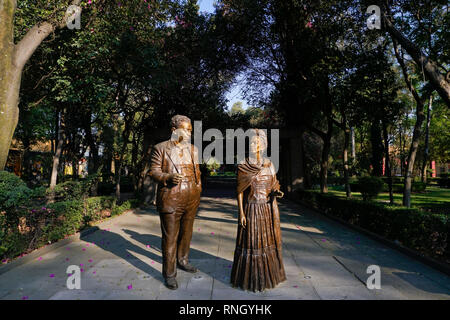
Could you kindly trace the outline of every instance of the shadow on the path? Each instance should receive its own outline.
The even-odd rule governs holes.
[[[400,281],[410,285],[416,289],[425,292],[450,295],[449,280],[444,284],[438,280],[447,276],[438,271],[375,240],[335,221],[310,210],[290,200],[284,198],[279,201],[280,213],[280,223],[294,224],[293,228],[281,227],[283,239],[288,242],[290,247],[297,248],[296,253],[301,255],[302,246],[300,234],[309,237],[317,246],[317,255],[344,255],[347,259],[361,264],[360,257],[365,256],[384,269],[397,269],[398,271],[391,273]],[[235,199],[235,193],[229,186],[227,191],[215,188],[204,193],[202,197],[201,206],[209,206],[216,212],[221,212],[224,218],[212,217],[202,214],[195,219],[218,222],[237,224],[237,202],[229,203],[216,199]],[[346,249],[334,251],[326,247],[326,242],[330,242],[335,245]],[[433,274],[437,274],[438,278],[434,278]]]
[[[153,262],[147,263],[138,258],[135,254],[139,254],[148,258],[155,262],[162,264],[162,256],[152,252],[134,244],[119,234],[96,227],[98,230],[88,235],[80,237],[80,239],[87,242],[94,242],[96,246],[104,250],[112,253],[118,257],[124,260],[138,269],[163,283],[164,279],[160,271],[152,266]],[[198,265],[193,263],[199,270],[213,277],[216,281],[220,281],[231,287],[229,283],[225,282],[216,275],[217,269],[225,265],[231,265],[232,261],[192,248],[190,250],[190,259],[196,259],[207,260],[211,262]],[[161,253],[161,237],[150,234],[141,234],[129,229],[122,229],[130,238],[139,242],[145,246],[153,249]],[[177,269],[178,276],[184,271]]]
[[[290,252],[299,258],[297,262],[302,268],[302,261],[310,265],[316,261],[307,259],[325,255],[330,256],[342,256],[353,263],[349,265],[344,261],[345,267],[349,273],[356,272],[355,268],[367,268],[363,261],[367,261],[377,265],[382,269],[381,284],[383,289],[383,279],[396,277],[395,282],[401,284],[400,292],[407,290],[407,283],[419,291],[438,294],[450,294],[449,282],[440,284],[439,279],[447,279],[444,274],[436,276],[439,272],[389,247],[365,235],[305,208],[299,204],[283,199],[280,203],[281,223],[290,224],[291,228],[282,227],[282,238]],[[138,258],[134,254],[142,255],[158,263],[162,263],[161,250],[161,237],[156,235],[135,232],[132,225],[128,225],[123,231],[132,239],[143,245],[139,247],[117,233],[100,230],[81,239],[94,243],[106,251],[110,252],[123,259],[143,272],[162,282],[163,278],[160,271]],[[235,201],[231,202],[233,191],[210,190],[202,195],[199,212],[195,220],[201,220],[222,223],[231,223],[237,227],[237,205]],[[216,281],[220,281],[231,288],[230,284],[223,278],[224,270],[230,274],[232,268],[226,269],[233,262],[218,256],[202,251],[191,247],[190,259],[205,261],[196,266],[199,270],[213,277]],[[158,215],[154,206],[136,214],[153,215]],[[221,235],[225,241],[233,241],[232,236]],[[318,266],[320,272],[327,272],[327,266]],[[385,272],[392,269],[397,269],[387,278]],[[207,211],[220,212],[220,215],[211,216]],[[158,253],[144,249],[147,245]],[[337,276],[330,273],[329,277]],[[178,270],[179,274],[184,271]]]

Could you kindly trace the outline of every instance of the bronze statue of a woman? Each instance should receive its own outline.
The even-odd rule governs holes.
[[[279,212],[276,197],[283,197],[274,167],[270,160],[262,156],[262,152],[267,148],[267,138],[264,131],[255,129],[255,135],[250,138],[250,153],[243,163],[238,165],[237,194],[239,213],[239,220],[234,259],[231,274],[231,283],[233,287],[239,287],[245,290],[258,291],[273,288],[278,284],[286,280],[285,272],[282,259],[282,247]]]

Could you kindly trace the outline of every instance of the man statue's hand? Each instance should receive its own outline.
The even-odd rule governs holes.
[[[168,177],[167,181],[176,185],[177,184],[180,182],[183,177],[183,175],[179,174],[170,174]]]

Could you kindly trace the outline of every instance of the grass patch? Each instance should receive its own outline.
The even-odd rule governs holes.
[[[423,192],[411,194],[411,203],[413,207],[429,212],[443,214],[450,214],[450,189],[441,188],[434,186],[427,186],[427,189]],[[329,194],[341,198],[345,198],[346,196],[345,190],[343,186],[329,186]],[[383,192],[378,195],[374,200],[376,202],[388,204],[389,202],[389,193]],[[399,193],[394,193],[394,205],[398,206],[402,206],[403,195]],[[352,198],[362,200],[362,195],[358,192],[352,192]]]

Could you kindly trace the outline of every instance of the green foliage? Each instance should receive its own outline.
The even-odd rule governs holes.
[[[112,216],[120,214],[127,210],[137,207],[139,203],[137,199],[131,199],[124,202],[120,205],[113,208],[112,212]]]
[[[51,218],[51,223],[50,223],[42,228],[42,240],[45,242],[49,241],[53,242],[62,238],[67,235],[70,235],[78,231],[82,225],[83,219],[83,201],[79,200],[69,200],[65,201],[59,202],[47,205],[53,212]]]
[[[426,255],[443,259],[450,263],[450,247],[447,245],[450,238],[450,224],[449,217],[445,215],[428,213],[417,209],[409,209],[402,207],[392,207],[377,203],[358,200],[350,200],[316,192],[299,190],[297,193],[300,200],[330,215],[334,216],[354,225],[358,226],[393,241],[397,240],[403,245]]]
[[[82,199],[88,196],[90,191],[89,185],[85,183],[78,181],[67,181],[56,185],[53,191],[55,195],[55,200],[66,200],[64,201],[73,200],[77,200]],[[50,189],[48,189],[47,193],[50,193]]]
[[[366,177],[362,177],[358,178],[357,183],[357,187],[359,192],[361,192],[363,199],[366,201],[372,200],[377,197],[380,192],[381,192],[383,188],[383,184],[384,184],[382,179],[378,177],[368,176],[364,176]]]
[[[0,211],[11,209],[19,206],[25,204],[33,193],[31,189],[26,186],[26,183],[13,173],[5,171],[0,171]]]
[[[111,209],[115,207],[116,202],[116,198],[111,196],[100,196],[96,197],[91,197],[85,200],[84,215],[84,221],[86,222],[97,221],[105,218],[111,216]]]
[[[93,197],[82,200],[69,200],[57,202],[50,204],[46,207],[22,207],[15,211],[16,224],[8,223],[5,214],[0,214],[0,257],[3,258],[7,257],[12,258],[29,250],[35,249],[49,242],[54,242],[67,236],[76,233],[90,222],[95,222],[119,214],[136,207],[140,204],[137,199],[130,199],[117,206],[115,197]]]
[[[208,160],[206,163],[207,168],[210,172],[211,175],[214,175],[212,174],[216,172],[214,171],[220,168],[220,164],[218,160],[213,157],[209,159]]]

